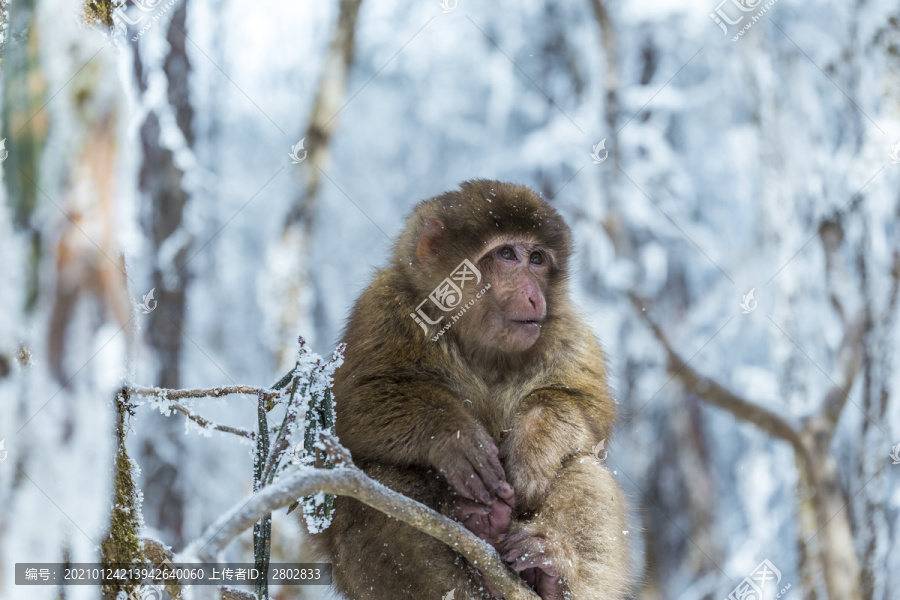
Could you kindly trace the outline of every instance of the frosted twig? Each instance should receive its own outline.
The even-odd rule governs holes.
[[[185,398],[198,398],[211,397],[216,398],[236,394],[246,394],[256,396],[262,394],[267,400],[277,397],[281,392],[272,389],[249,386],[233,385],[231,386],[219,386],[212,388],[198,389],[169,389],[153,387],[135,386],[129,386],[129,393],[133,395],[156,396],[169,400],[177,400]]]
[[[128,386],[128,392],[133,395],[150,396],[158,398],[166,402],[166,406],[181,413],[204,429],[209,429],[233,434],[250,439],[255,439],[255,433],[245,429],[216,423],[199,415],[188,408],[172,401],[187,398],[203,398],[208,397],[217,398],[234,394],[246,394],[261,395],[267,399],[277,397],[280,392],[273,390],[248,386],[218,386],[213,388],[199,389],[172,389],[138,386]]]
[[[291,391],[287,408],[283,422],[272,445],[263,471],[261,480],[265,482],[269,480],[271,472],[280,459],[283,454],[290,446],[288,437],[296,420],[297,415],[296,410],[292,410],[292,405],[296,399],[294,391]],[[292,382],[291,390],[295,385],[299,385],[299,377],[295,376],[296,380]]]
[[[527,587],[519,576],[505,565],[496,550],[455,521],[440,514],[428,507],[388,488],[367,476],[363,471],[353,466],[331,469],[302,468],[275,481],[250,497],[237,503],[233,508],[205,529],[202,535],[185,549],[184,555],[198,557],[201,561],[214,562],[218,554],[235,538],[266,514],[292,503],[298,498],[322,492],[328,494],[351,497],[383,513],[406,523],[446,544],[467,558],[472,565],[486,575],[507,600],[538,600],[537,596]],[[349,454],[343,447],[334,458],[335,464],[347,464]],[[333,440],[324,441],[330,452],[336,450]]]
[[[255,439],[255,433],[242,428],[219,424],[211,421],[195,413],[189,409],[177,403],[173,403],[168,405],[173,409],[183,414],[188,418],[196,423],[204,429],[210,429],[235,434],[250,439]]]

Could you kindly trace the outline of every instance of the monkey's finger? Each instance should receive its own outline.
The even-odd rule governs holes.
[[[487,518],[489,541],[495,544],[501,541],[502,537],[508,533],[512,517],[512,509],[502,501],[495,501],[491,506],[491,511]]]
[[[472,465],[468,464],[465,468],[458,469],[448,478],[451,484],[461,496],[467,499],[475,501],[487,505],[491,503],[491,497],[484,484]]]
[[[481,480],[483,486],[488,490],[490,490],[496,494],[504,480],[504,474],[502,469],[499,465],[499,461],[493,457],[493,461],[499,469],[499,472],[491,462],[491,454],[481,456],[487,456],[489,460],[485,461],[482,457],[477,457],[473,460],[470,459]]]
[[[461,523],[471,532],[483,539],[483,535],[486,528],[485,518],[483,515],[473,514]]]
[[[492,499],[488,489],[480,476],[479,476],[474,469],[470,474],[467,480],[467,485],[472,492],[474,497],[478,499],[485,504],[490,504]]]
[[[504,561],[511,563],[518,559],[524,552],[524,550],[520,548],[514,548],[505,552],[505,543],[501,545],[502,557]]]
[[[454,511],[455,518],[462,523],[474,515],[486,516],[492,512],[491,508],[482,504],[471,501],[462,500],[457,502]]]
[[[563,596],[559,577],[554,574],[549,574],[545,571],[541,569],[536,569],[537,573],[537,580],[535,584],[535,588],[542,600],[561,600]]]
[[[511,563],[510,566],[514,571],[523,571],[532,568],[536,568],[549,569],[549,564],[547,558],[542,555],[530,555],[521,557],[517,560]]]
[[[505,481],[506,476],[499,457],[499,448],[494,444],[491,445],[487,454],[488,462],[491,469],[500,481]]]
[[[497,490],[498,496],[504,503],[511,507],[515,507],[515,492],[513,487],[505,481],[502,481]]]
[[[447,479],[455,491],[462,497],[472,501],[476,501],[475,497],[470,489],[467,485],[467,480],[465,476],[461,474],[448,474]]]
[[[466,501],[464,504],[458,505],[454,513],[456,520],[465,525],[467,529],[481,536],[481,532],[488,529],[481,524],[487,524],[491,511],[490,507],[472,502]],[[477,529],[472,529],[475,527],[476,519],[478,522]]]
[[[484,587],[492,597],[502,599],[503,597],[502,593],[495,587],[488,577],[481,573],[482,583]]]
[[[505,473],[499,458],[500,452],[498,447],[485,432],[482,432],[477,442],[471,449],[469,456],[471,462],[475,463],[480,470],[485,469],[490,470],[495,478],[499,480],[505,480]]]

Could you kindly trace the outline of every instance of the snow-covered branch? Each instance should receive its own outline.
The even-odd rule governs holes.
[[[220,397],[232,394],[261,394],[268,398],[276,396],[277,392],[271,390],[246,386],[223,386],[206,389],[198,389],[178,390],[150,387],[132,386],[127,389],[131,395],[138,395],[149,396],[157,401],[165,403],[166,408],[180,412],[203,429],[231,433],[251,440],[255,439],[255,433],[242,428],[216,423],[199,415],[183,405],[173,401],[177,399],[188,398]]]
[[[213,388],[197,389],[169,389],[153,387],[135,386],[129,386],[130,395],[155,396],[162,400],[169,401],[190,398],[203,398],[208,397],[217,398],[235,394],[246,394],[256,396],[262,394],[266,399],[271,399],[279,395],[278,390],[249,386],[234,385],[230,386],[218,386]]]
[[[349,452],[337,444],[334,439],[323,435],[323,441],[338,468],[332,469],[320,469],[304,467],[289,475],[285,475],[249,498],[240,501],[229,511],[209,526],[200,537],[186,548],[182,556],[201,561],[214,562],[218,554],[239,534],[250,527],[264,515],[288,505],[305,496],[322,493],[351,497],[412,526],[455,549],[491,580],[507,600],[537,600],[537,596],[527,588],[521,578],[505,565],[496,551],[461,525],[426,506],[386,487],[368,476],[349,462]]]
[[[188,418],[196,423],[203,429],[210,429],[242,436],[251,440],[255,438],[255,433],[242,428],[219,424],[211,421],[195,413],[189,409],[177,403],[173,403],[169,405],[172,409],[182,413]]]

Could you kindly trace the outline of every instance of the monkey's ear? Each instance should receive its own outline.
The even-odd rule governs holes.
[[[445,226],[439,219],[426,219],[424,229],[419,239],[416,250],[416,254],[420,262],[424,264],[436,257],[438,250],[439,243],[443,237]]]

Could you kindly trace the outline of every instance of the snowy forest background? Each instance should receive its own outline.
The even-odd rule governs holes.
[[[331,354],[353,301],[386,257],[412,204],[479,176],[529,184],[557,207],[574,229],[577,251],[572,293],[608,353],[621,417],[606,460],[630,498],[636,561],[645,576],[639,599],[723,599],[766,558],[779,569],[787,599],[894,599],[900,586],[900,469],[889,456],[900,439],[898,284],[900,276],[900,4],[887,1],[611,1],[425,2],[170,0],[128,0],[110,29],[108,2],[3,1],[0,254],[0,597],[58,598],[56,587],[16,588],[12,571],[16,562],[94,562],[110,524],[116,423],[115,393],[124,384],[184,388],[239,384],[270,386],[293,365],[298,334],[323,357]],[[252,446],[227,433],[200,431],[181,415],[164,416],[144,399],[128,422],[127,449],[139,466],[145,534],[179,551],[252,489]],[[253,428],[256,397],[195,400],[190,408],[219,423]],[[273,561],[305,560],[298,524],[282,510],[274,516]],[[248,531],[225,552],[229,560],[252,560]],[[318,597],[322,589],[291,587],[274,591],[282,599]],[[97,598],[97,587],[67,587],[65,598]]]

